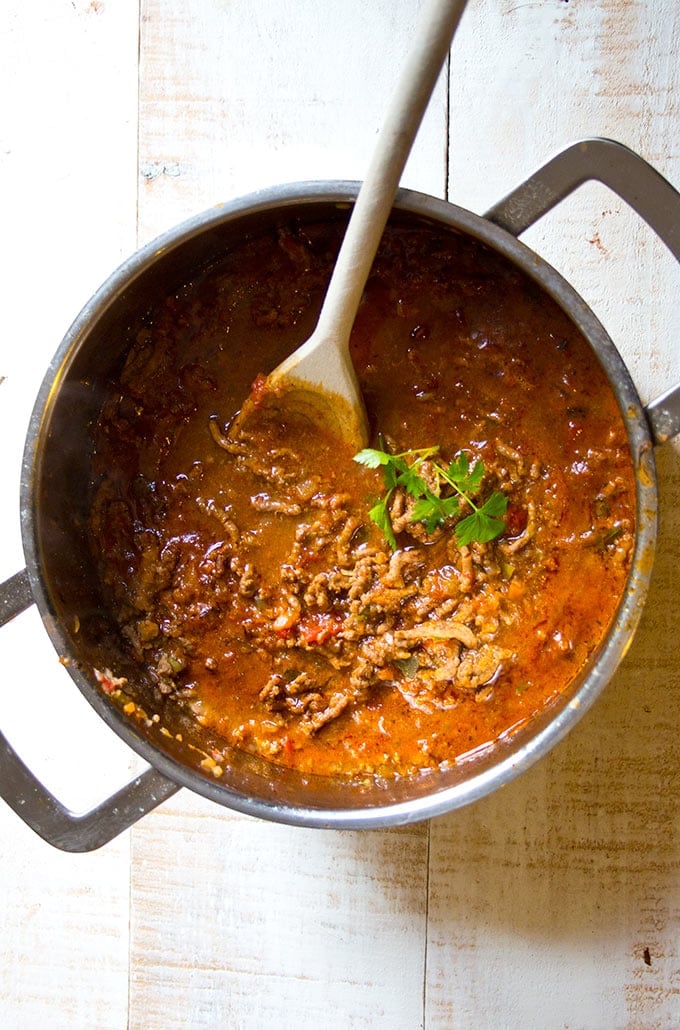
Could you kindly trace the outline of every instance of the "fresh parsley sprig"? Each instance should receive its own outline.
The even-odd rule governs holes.
[[[404,451],[394,455],[380,448],[364,448],[353,459],[368,468],[382,469],[385,494],[370,509],[369,516],[381,529],[393,550],[398,549],[390,514],[390,502],[396,489],[402,487],[415,501],[411,514],[411,521],[421,522],[429,535],[450,519],[459,517],[463,503],[472,509],[471,514],[459,519],[454,530],[457,541],[462,546],[475,542],[483,543],[495,539],[505,528],[504,515],[507,508],[507,497],[496,490],[481,505],[472,500],[480,491],[485,471],[484,463],[478,459],[471,468],[468,455],[463,451],[445,467],[435,461],[430,461],[433,482],[429,485],[420,471],[423,462],[439,454],[439,446]]]

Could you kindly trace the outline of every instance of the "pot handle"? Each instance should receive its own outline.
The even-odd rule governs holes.
[[[179,786],[151,767],[96,807],[83,814],[72,813],[42,785],[14,750],[0,731],[0,796],[27,825],[46,841],[60,850],[70,852],[84,852],[96,849],[110,841],[179,790]],[[0,585],[0,627],[34,603],[28,574],[25,568]]]
[[[586,181],[598,180],[615,192],[647,222],[676,258],[680,262],[680,193],[641,157],[622,144],[605,138],[591,138],[575,143],[556,155],[485,213],[485,217],[517,237]],[[680,383],[648,404],[645,409],[655,445],[663,443],[680,432]]]

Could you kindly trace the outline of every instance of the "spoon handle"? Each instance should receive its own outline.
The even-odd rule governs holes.
[[[328,289],[315,334],[318,338],[333,337],[340,343],[348,340],[365,285],[396,194],[400,179],[414,140],[466,4],[466,0],[428,0],[418,25],[414,44],[406,60],[368,169],[357,198]]]

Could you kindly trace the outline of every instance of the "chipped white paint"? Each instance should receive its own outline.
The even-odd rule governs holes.
[[[63,856],[36,839],[5,806],[0,807],[3,890],[0,896],[0,1025],[4,1027],[209,1028],[381,1028],[662,1028],[680,1023],[680,678],[676,658],[680,555],[680,457],[675,442],[658,452],[663,519],[653,590],[631,653],[599,704],[554,753],[500,794],[425,826],[391,832],[323,833],[261,824],[182,793],[113,844],[90,856]],[[40,380],[66,326],[98,283],[135,246],[197,210],[269,183],[306,178],[360,178],[417,14],[413,0],[259,0],[34,0],[9,0],[2,8],[0,175],[3,235],[3,332],[0,350],[2,575],[22,565],[16,500],[23,433]],[[608,135],[629,144],[680,185],[678,138],[680,15],[673,0],[471,0],[455,45],[449,91],[441,81],[403,181],[411,187],[444,196],[470,207],[483,211],[556,149],[583,135]],[[646,401],[680,378],[679,270],[643,225],[603,188],[589,185],[532,230],[526,238],[573,281],[609,328]],[[51,786],[79,808],[120,782],[134,763],[74,692],[33,611],[2,630],[2,726]]]

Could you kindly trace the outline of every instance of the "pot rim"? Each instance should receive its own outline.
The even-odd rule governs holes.
[[[516,777],[561,741],[596,700],[626,652],[644,607],[653,561],[656,538],[657,493],[652,441],[641,401],[623,359],[594,313],[564,278],[541,257],[506,230],[490,220],[451,203],[415,191],[399,189],[394,209],[430,219],[477,238],[521,269],[556,301],[588,340],[608,376],[625,420],[637,481],[637,519],[634,558],[618,612],[583,682],[565,706],[515,752],[498,748],[498,761],[457,784],[384,806],[321,808],[289,805],[240,793],[215,779],[181,763],[149,740],[102,692],[74,663],[68,668],[76,684],[106,723],[151,765],[174,782],[236,811],[288,824],[349,829],[412,823],[472,803]],[[129,285],[145,274],[162,256],[212,229],[242,217],[313,204],[352,206],[361,183],[344,179],[289,183],[260,190],[194,215],[137,250],[108,277],[73,321],[46,372],[29,423],[22,467],[20,501],[23,544],[31,590],[50,638],[60,656],[71,653],[69,635],[58,620],[41,569],[41,551],[36,518],[36,466],[40,459],[42,437],[49,429],[49,416],[60,386],[91,327],[122,298]]]

